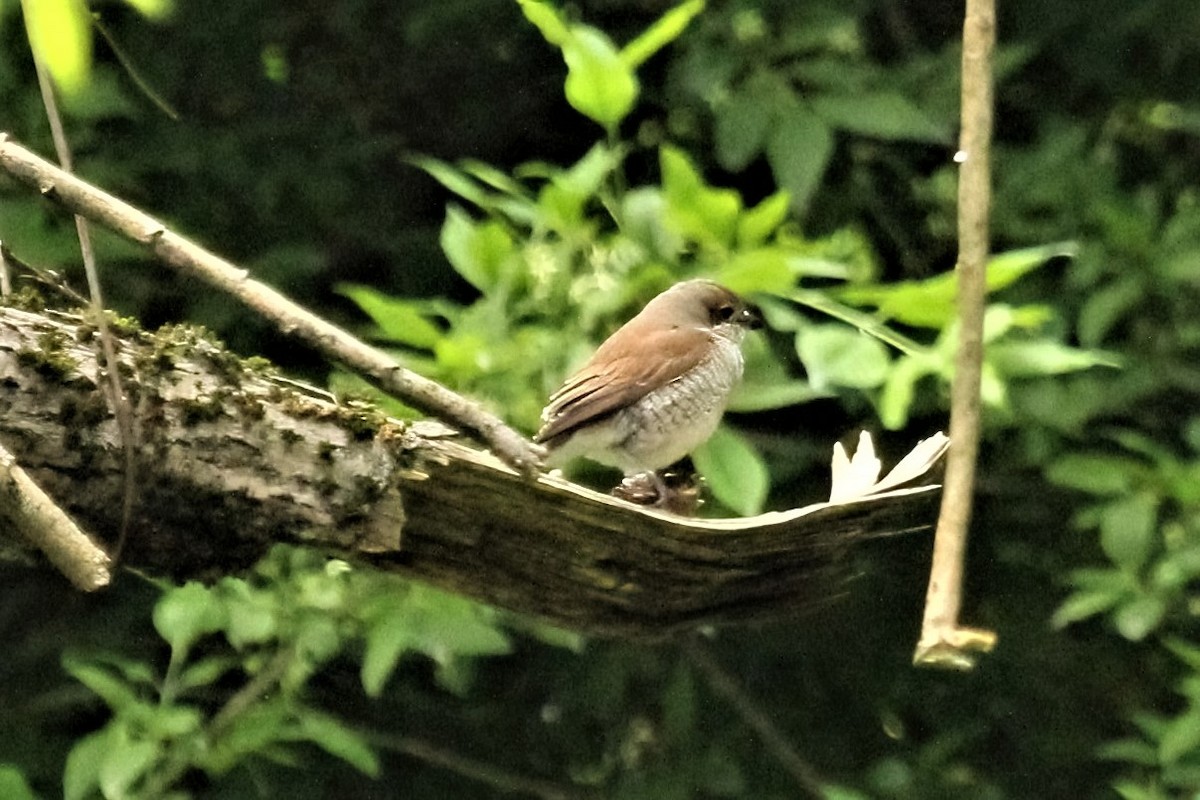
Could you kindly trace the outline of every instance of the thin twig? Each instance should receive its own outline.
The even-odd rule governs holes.
[[[693,665],[701,671],[713,691],[725,699],[734,709],[748,726],[755,731],[775,759],[790,775],[798,787],[810,797],[823,800],[826,796],[822,780],[816,770],[798,754],[793,746],[778,728],[761,704],[751,696],[738,680],[723,667],[705,644],[694,635],[683,642],[682,649]]]
[[[61,507],[40,488],[17,463],[15,457],[0,445],[0,516],[9,522],[12,528],[45,554],[48,560],[77,588],[83,591],[92,591],[108,585],[111,579],[111,562],[104,550],[76,525]]]
[[[11,275],[8,257],[7,248],[1,240],[0,243],[0,296],[7,298],[11,295],[12,291]]]
[[[113,563],[118,563],[126,540],[136,498],[136,443],[130,403],[123,389],[117,365],[115,346],[105,313],[100,281],[88,221],[76,213],[74,217],[87,282],[90,294],[90,302],[106,367],[108,387],[124,454],[124,479],[121,520],[118,535],[111,552]],[[55,97],[52,79],[41,59],[31,48],[40,90],[50,127],[57,157],[63,170],[68,173],[73,172],[73,158]]]
[[[599,795],[589,789],[569,786],[542,779],[525,776],[480,760],[468,757],[418,738],[375,731],[362,731],[369,742],[380,749],[397,752],[484,784],[505,794],[525,794],[544,800],[598,800]]]
[[[70,210],[148,247],[161,261],[232,296],[274,324],[286,335],[292,336],[362,375],[377,387],[407,403],[477,436],[511,467],[524,474],[534,474],[540,461],[538,449],[528,440],[478,404],[429,379],[401,367],[392,358],[304,308],[268,286],[250,278],[247,272],[167,229],[159,220],[61,170],[0,132],[0,168]]]
[[[995,40],[995,0],[967,0],[963,34],[962,75],[962,132],[956,160],[961,164],[958,200],[958,233],[959,237],[958,280],[959,336],[951,398],[950,438],[953,443],[948,458],[921,635],[913,657],[916,664],[968,669],[974,665],[975,653],[989,650],[995,645],[995,633],[958,626],[961,605],[964,558],[972,507],[972,498],[979,442],[984,307],[990,197],[990,143],[993,119],[993,100],[991,63]]]

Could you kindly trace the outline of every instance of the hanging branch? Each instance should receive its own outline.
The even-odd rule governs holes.
[[[478,404],[396,363],[392,358],[304,308],[272,288],[249,277],[247,272],[166,228],[162,222],[66,172],[0,133],[0,168],[23,183],[36,187],[44,196],[69,210],[146,246],[159,260],[232,296],[257,313],[273,322],[283,333],[301,341],[363,376],[383,391],[411,405],[477,436],[511,467],[527,475],[536,471],[540,458],[534,444]]]
[[[90,298],[90,306],[99,334],[98,339],[106,367],[107,385],[121,437],[125,469],[120,532],[111,551],[112,562],[119,563],[136,499],[137,481],[136,441],[129,400],[123,389],[119,371],[111,367],[116,361],[116,351],[106,315],[98,269],[88,220],[77,213],[74,217]],[[35,48],[31,48],[38,82],[58,161],[65,173],[73,172],[73,157],[55,96],[53,81],[46,67]]]
[[[962,596],[963,565],[970,517],[980,429],[980,389],[983,349],[983,324],[990,196],[989,150],[993,118],[991,61],[995,40],[995,0],[967,0],[963,34],[961,138],[955,160],[961,164],[958,200],[958,233],[959,237],[958,282],[959,336],[951,401],[950,440],[954,443],[949,452],[921,635],[914,654],[915,664],[967,669],[974,665],[974,653],[990,651],[997,638],[991,631],[961,627],[958,622]]]

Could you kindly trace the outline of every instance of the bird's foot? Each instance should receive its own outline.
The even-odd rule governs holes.
[[[628,476],[611,492],[614,496],[636,504],[653,507],[684,516],[694,516],[702,503],[700,495],[700,483],[694,472],[689,469],[671,469],[660,473],[651,471]]]

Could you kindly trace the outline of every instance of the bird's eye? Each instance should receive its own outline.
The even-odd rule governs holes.
[[[715,316],[718,321],[725,322],[729,321],[734,317],[736,310],[734,306],[730,304],[725,304],[717,308],[715,312]]]

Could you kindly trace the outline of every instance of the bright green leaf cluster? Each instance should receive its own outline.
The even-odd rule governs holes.
[[[70,753],[64,777],[64,795],[70,800],[99,796],[112,799],[160,795],[193,768],[218,776],[252,759],[289,760],[296,744],[309,743],[373,776],[379,771],[378,758],[360,734],[338,719],[304,702],[305,683],[325,664],[360,641],[365,647],[361,679],[368,694],[377,697],[402,658],[411,653],[433,659],[441,685],[459,694],[469,690],[474,658],[508,653],[511,645],[495,611],[464,599],[373,572],[359,572],[346,563],[305,550],[277,546],[246,579],[226,577],[211,587],[193,581],[165,591],[153,610],[154,627],[171,648],[165,672],[151,663],[109,654],[67,654],[63,667],[104,702],[112,715],[104,727],[79,741]],[[226,705],[211,713],[199,700],[219,681],[226,684],[239,679],[253,695],[243,702],[236,691]]]
[[[705,0],[688,0],[672,9],[624,48],[619,50],[607,35],[594,27],[568,21],[559,11],[543,0],[517,0],[527,19],[537,27],[547,41],[560,49],[568,70],[564,90],[568,102],[578,111],[613,132],[635,106],[640,89],[635,70],[645,61],[680,35],[693,17],[704,8]]]

